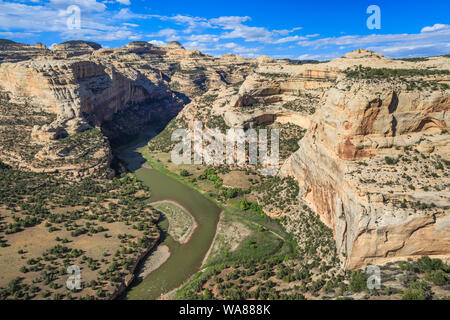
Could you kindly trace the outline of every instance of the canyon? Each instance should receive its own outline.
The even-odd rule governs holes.
[[[433,257],[450,258],[450,132],[450,56],[431,57],[420,60],[392,60],[371,51],[360,49],[328,62],[303,63],[264,57],[250,59],[231,54],[216,57],[208,56],[196,50],[186,50],[177,42],[159,46],[144,42],[133,42],[118,48],[102,48],[98,44],[82,41],[70,41],[47,49],[43,44],[27,45],[0,40],[0,92],[14,110],[4,110],[0,115],[0,161],[6,165],[26,171],[47,172],[78,180],[108,169],[115,158],[110,144],[127,141],[149,123],[169,124],[165,131],[175,127],[192,127],[194,120],[202,121],[210,128],[247,128],[274,123],[298,127],[306,132],[280,165],[279,176],[295,178],[300,188],[299,195],[332,231],[345,269],[350,269],[428,255]],[[99,134],[87,135],[93,130],[99,130]]]

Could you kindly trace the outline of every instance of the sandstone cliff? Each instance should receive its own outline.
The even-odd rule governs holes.
[[[288,159],[281,168],[281,174],[295,176],[300,186],[300,195],[333,231],[339,251],[346,261],[346,267],[355,268],[368,263],[382,263],[390,259],[400,259],[422,255],[450,255],[449,142],[449,81],[450,59],[446,57],[432,57],[422,61],[392,60],[367,50],[358,50],[326,63],[300,63],[263,57],[252,60],[230,54],[212,58],[196,50],[186,50],[177,42],[159,46],[140,41],[118,48],[101,48],[98,44],[81,41],[71,41],[55,46],[50,50],[39,44],[32,46],[0,40],[0,138],[0,160],[6,164],[31,171],[66,172],[78,178],[104,171],[109,167],[112,156],[109,142],[139,133],[144,125],[153,121],[165,124],[176,116],[182,126],[191,125],[194,120],[202,120],[209,127],[250,127],[274,123],[286,127],[295,135],[286,139],[290,145],[286,154]],[[300,140],[302,130],[309,130],[297,147],[291,140]]]
[[[185,104],[198,95],[212,88],[235,81],[241,81],[248,70],[249,62],[245,59],[239,60],[233,57],[218,59],[204,55],[194,50],[186,50],[178,44],[174,43],[158,47],[145,42],[133,42],[122,48],[103,49],[95,43],[80,41],[71,41],[53,46],[52,50],[5,41],[2,52],[5,58],[0,61],[0,90],[3,97],[8,97],[7,106],[24,106],[23,109],[32,112],[27,114],[27,125],[21,131],[26,133],[23,142],[33,147],[33,160],[23,154],[17,142],[14,147],[9,146],[3,157],[3,162],[38,171],[39,161],[58,158],[62,161],[66,158],[58,145],[60,139],[97,127],[111,140],[138,133],[144,124],[153,121],[166,122],[178,114]],[[45,171],[71,171],[74,175],[77,170],[92,168],[91,163],[84,169],[82,164],[76,167],[46,163]],[[35,120],[32,115],[38,111],[47,114],[48,121],[44,122]],[[2,127],[7,131],[12,129],[9,125]],[[110,155],[110,151],[104,150],[101,154]],[[39,54],[31,55],[37,50]],[[6,111],[2,116],[8,116]]]
[[[300,143],[300,147],[283,166],[281,173],[294,176],[300,183],[300,194],[333,230],[339,252],[346,258],[346,268],[357,268],[370,263],[380,264],[392,260],[423,255],[450,255],[450,204],[448,167],[450,158],[450,135],[448,131],[449,123],[450,96],[448,72],[450,65],[444,58],[434,58],[428,63],[446,67],[446,71],[424,77],[409,76],[404,79],[392,78],[389,72],[381,79],[367,78],[356,72],[354,78],[342,74],[322,100],[320,109],[311,119],[311,129]],[[361,64],[365,67],[404,68],[404,62],[389,60],[379,55],[358,55],[354,53],[348,56],[328,63],[346,68]],[[411,83],[425,81],[416,88],[411,88]],[[427,81],[431,82],[430,86],[422,84]],[[355,60],[352,64],[345,60]],[[417,70],[422,68],[413,66]]]

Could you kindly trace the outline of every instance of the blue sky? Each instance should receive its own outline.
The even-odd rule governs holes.
[[[247,57],[256,57],[263,54],[278,58],[326,60],[341,56],[347,52],[359,48],[371,49],[392,58],[439,55],[450,53],[450,0],[406,1],[400,0],[378,1],[345,1],[303,0],[291,1],[282,0],[270,1],[245,1],[228,0],[224,1],[152,0],[0,0],[0,37],[27,43],[41,42],[49,46],[71,39],[81,39],[95,41],[106,47],[116,47],[137,40],[160,44],[178,40],[186,49],[196,49],[215,56],[231,52]],[[370,5],[378,5],[381,13],[381,28],[370,30],[365,22],[372,15],[365,12]],[[80,8],[80,28],[68,27],[67,21],[75,12],[68,9],[72,4]]]

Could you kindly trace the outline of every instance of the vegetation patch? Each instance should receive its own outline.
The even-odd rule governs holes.
[[[177,241],[181,243],[186,243],[189,239],[190,236],[194,231],[196,227],[196,223],[195,220],[189,212],[177,204],[167,201],[155,203],[152,206],[163,214],[168,219],[169,225],[168,233]]]

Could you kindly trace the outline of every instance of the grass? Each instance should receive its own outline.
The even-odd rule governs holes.
[[[254,259],[258,260],[276,255],[283,256],[286,254],[292,254],[295,246],[291,242],[290,236],[285,232],[278,222],[271,219],[266,216],[262,218],[260,215],[249,212],[244,212],[231,208],[227,208],[224,212],[224,219],[229,225],[234,224],[239,224],[245,227],[248,231],[245,237],[240,239],[240,244],[233,250],[229,250],[227,246],[223,246],[221,251],[217,252],[215,256],[208,260],[206,266],[210,267],[221,263]]]
[[[148,147],[144,147],[144,148],[140,150],[142,154],[142,155],[150,166],[154,169],[174,179],[188,187],[189,187],[199,192],[203,195],[210,200],[214,202],[218,205],[220,205],[214,198],[210,196],[202,190],[179,175],[169,170],[160,162],[155,161],[149,157],[150,156],[146,153],[149,152]]]

